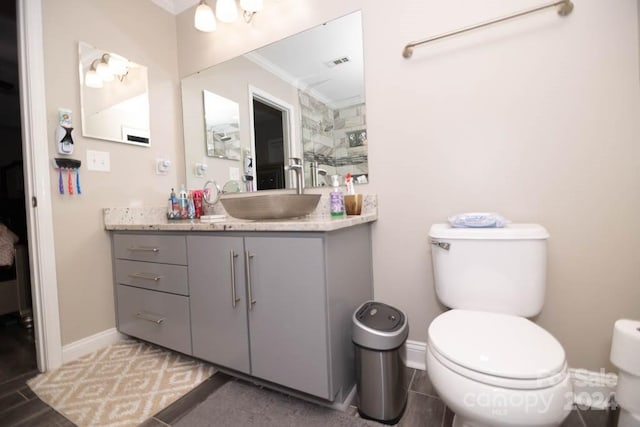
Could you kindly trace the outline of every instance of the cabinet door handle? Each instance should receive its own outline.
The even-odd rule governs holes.
[[[137,318],[148,321],[154,323],[158,325],[162,324],[165,320],[165,318],[156,316],[142,312],[137,312],[135,315]]]
[[[236,292],[235,269],[235,260],[238,256],[233,249],[230,252],[230,270],[231,280],[232,302],[232,307],[236,309],[236,305],[240,300],[240,298],[237,298]]]
[[[133,278],[141,279],[150,280],[157,282],[162,278],[162,276],[158,276],[148,273],[133,273],[128,275],[128,277]]]
[[[156,253],[160,251],[161,250],[157,247],[136,246],[135,246],[131,247],[129,247],[128,250],[133,251],[149,252],[153,252]]]
[[[252,294],[251,272],[250,261],[255,255],[249,252],[250,251],[245,251],[245,269],[247,285],[247,292],[248,310],[252,310],[252,306],[257,302],[253,299]]]

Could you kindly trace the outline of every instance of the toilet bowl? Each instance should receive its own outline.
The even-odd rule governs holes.
[[[573,398],[564,351],[556,339],[543,329],[524,318],[505,314],[455,309],[438,316],[431,324],[428,333],[427,356],[427,369],[431,381],[443,400],[455,413],[454,427],[539,426],[557,426],[566,418],[572,407]]]

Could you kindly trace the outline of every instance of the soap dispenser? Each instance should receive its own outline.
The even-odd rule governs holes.
[[[330,212],[332,217],[340,217],[344,216],[345,212],[344,199],[343,193],[340,187],[340,175],[331,175],[332,190],[330,196]]]

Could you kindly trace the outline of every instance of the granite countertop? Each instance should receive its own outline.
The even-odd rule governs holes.
[[[224,220],[212,222],[197,219],[189,220],[166,220],[166,207],[138,207],[104,208],[104,219],[105,229],[109,231],[249,231],[332,231],[360,224],[372,222],[377,220],[377,197],[373,195],[364,195],[362,215],[348,216],[338,218],[330,217],[327,198],[323,195],[316,210],[312,214],[302,217],[289,219],[256,221],[236,219],[228,215]],[[218,203],[212,213],[225,215]]]

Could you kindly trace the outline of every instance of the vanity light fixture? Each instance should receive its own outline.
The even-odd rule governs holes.
[[[216,12],[217,18],[222,22],[229,23],[236,22],[238,15],[237,7],[235,1],[236,0],[216,0]]]
[[[101,88],[104,86],[104,82],[111,82],[117,76],[120,81],[123,81],[125,75],[127,75],[129,67],[129,63],[127,59],[118,55],[110,53],[105,53],[100,58],[93,61],[90,68],[85,75],[85,86],[93,88]]]
[[[216,9],[215,16],[211,7],[207,4],[205,0],[201,0],[196,10],[194,18],[194,25],[197,30],[204,32],[211,32],[216,30],[216,18],[222,22],[229,23],[236,22],[238,15],[238,9],[236,5],[236,0],[216,0]],[[243,18],[246,23],[250,23],[254,15],[263,9],[263,0],[240,0],[240,7],[243,13]]]
[[[86,72],[85,77],[85,86],[93,88],[103,88],[103,80],[98,74],[96,70],[99,61],[97,60],[92,63],[92,64],[90,69]]]
[[[216,19],[213,11],[210,6],[208,6],[205,0],[201,0],[196,10],[194,18],[194,25],[197,30],[204,32],[210,32],[215,31],[216,27]]]
[[[108,56],[105,53],[102,60],[98,60],[94,61],[99,63],[95,66],[95,70],[97,74],[103,82],[109,82],[114,80],[114,74],[104,60],[104,56]]]
[[[111,53],[105,53],[102,58],[102,60],[108,67],[110,71],[113,75],[121,77],[127,74],[129,66],[129,61],[125,58],[119,55]]]

